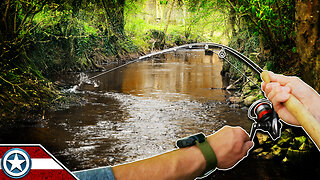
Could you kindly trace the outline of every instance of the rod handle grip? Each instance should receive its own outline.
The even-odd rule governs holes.
[[[310,137],[316,145],[319,151],[320,149],[320,122],[316,120],[313,116],[306,108],[296,97],[291,94],[290,95],[289,99],[285,102],[283,104],[292,114],[297,120]],[[261,74],[261,77],[265,83],[271,83],[269,75],[267,71],[263,71]]]

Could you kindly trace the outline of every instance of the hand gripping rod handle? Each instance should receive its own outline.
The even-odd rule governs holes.
[[[290,95],[289,99],[285,102],[283,104],[292,114],[297,120],[301,125],[306,132],[316,145],[319,151],[320,151],[320,122],[316,120],[313,116],[297,98],[291,94]],[[261,77],[265,83],[270,83],[270,79],[269,75],[267,71],[263,71],[261,74]]]

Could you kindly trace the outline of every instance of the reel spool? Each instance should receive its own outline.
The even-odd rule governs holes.
[[[251,129],[250,136],[250,140],[254,140],[253,139],[257,130],[261,130],[268,133],[270,137],[274,140],[275,140],[280,137],[281,133],[281,129],[282,125],[279,121],[280,120],[277,114],[274,110],[272,106],[271,102],[266,99],[260,99],[252,104],[249,108],[248,111],[248,116],[251,120],[255,121],[254,122]]]

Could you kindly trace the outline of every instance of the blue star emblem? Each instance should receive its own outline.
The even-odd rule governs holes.
[[[1,167],[5,174],[10,177],[13,178],[21,178],[25,176],[30,171],[31,167],[31,159],[28,153],[22,149],[18,148],[14,148],[9,150],[3,155],[3,157],[1,160]]]

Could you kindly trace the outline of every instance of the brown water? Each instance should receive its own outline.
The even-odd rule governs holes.
[[[67,80],[72,81],[80,79],[83,81],[78,89],[72,88],[64,90],[70,93],[75,93],[83,99],[80,103],[61,110],[45,113],[45,121],[35,122],[28,122],[11,127],[2,127],[0,134],[0,143],[24,143],[41,144],[60,160],[64,165],[72,171],[128,162],[148,157],[171,150],[175,147],[175,140],[199,132],[209,134],[225,125],[238,125],[249,131],[251,124],[247,117],[246,110],[230,108],[225,102],[226,97],[230,94],[224,90],[218,89],[228,85],[220,74],[222,63],[215,55],[211,56],[205,55],[203,51],[178,51],[145,61],[136,63],[102,76],[90,82],[86,80],[87,75],[82,73],[76,77],[72,75],[65,77],[60,81]],[[212,177],[216,179],[244,179],[261,179],[293,177],[286,171],[281,171],[282,165],[277,165],[269,161],[256,160],[249,157],[232,170],[227,172],[215,172]]]

